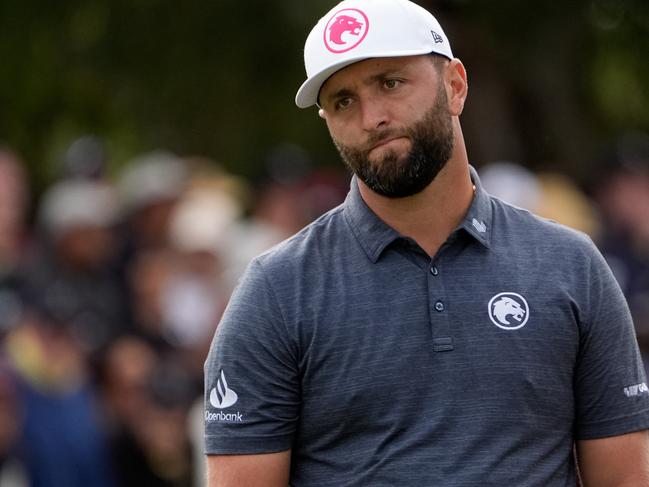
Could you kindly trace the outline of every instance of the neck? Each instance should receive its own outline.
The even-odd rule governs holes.
[[[429,186],[418,194],[403,198],[387,198],[374,192],[360,180],[358,182],[360,193],[365,202],[378,217],[401,234],[415,240],[429,256],[435,255],[441,246],[465,217],[473,198],[473,190],[465,148],[461,137],[456,137],[454,150],[451,158]]]

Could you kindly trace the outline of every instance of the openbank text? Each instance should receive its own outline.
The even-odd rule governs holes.
[[[205,411],[205,420],[209,422],[217,421],[234,422],[241,422],[243,421],[241,412],[231,413],[226,413],[220,412],[216,413]]]

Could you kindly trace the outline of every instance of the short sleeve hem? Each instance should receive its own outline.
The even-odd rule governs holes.
[[[289,450],[292,446],[293,434],[275,436],[231,437],[223,435],[209,435],[205,437],[205,446],[204,453],[208,455],[227,454],[254,454],[271,453]]]
[[[632,415],[622,417],[604,421],[584,424],[577,427],[576,439],[581,440],[595,439],[621,435],[638,431],[649,429],[649,409],[645,410]]]

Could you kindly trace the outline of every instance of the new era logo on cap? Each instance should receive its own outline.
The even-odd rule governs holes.
[[[360,9],[345,9],[335,12],[327,23],[323,33],[325,46],[330,52],[337,53],[347,52],[360,44],[365,38],[367,34],[369,26],[369,22],[367,16]]]

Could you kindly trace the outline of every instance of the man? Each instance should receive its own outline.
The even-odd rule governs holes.
[[[574,443],[586,486],[649,486],[648,445],[649,395],[625,301],[600,255],[585,236],[512,207],[487,195],[469,164],[458,119],[468,93],[464,65],[453,57],[445,34],[431,14],[406,0],[345,0],[321,19],[305,42],[307,78],[295,97],[300,108],[318,104],[336,147],[355,174],[347,200],[289,240],[252,261],[223,318],[206,364],[206,446],[210,486],[219,486],[575,486]]]

